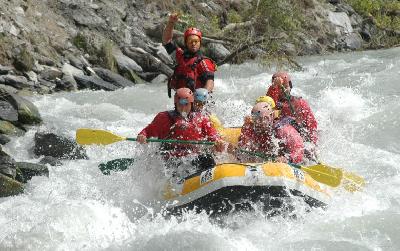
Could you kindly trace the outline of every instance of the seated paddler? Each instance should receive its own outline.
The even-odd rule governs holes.
[[[195,172],[211,168],[215,165],[213,154],[214,151],[224,151],[225,145],[216,130],[212,125],[208,117],[200,112],[194,111],[194,93],[188,88],[179,88],[174,95],[174,104],[175,106],[173,110],[161,112],[156,115],[152,122],[148,125],[138,134],[137,139],[139,143],[146,143],[147,138],[151,138],[193,141],[204,141],[215,142],[214,147],[195,144],[167,143],[162,144],[160,149],[168,169],[172,170],[173,175],[177,175],[183,177],[193,174]]]

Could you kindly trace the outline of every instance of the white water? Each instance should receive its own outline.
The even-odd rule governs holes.
[[[321,135],[320,158],[331,165],[343,167],[364,177],[368,183],[362,193],[336,195],[327,210],[315,210],[306,214],[300,206],[297,219],[276,218],[268,219],[259,213],[227,217],[224,226],[214,223],[205,215],[187,214],[184,220],[166,219],[158,215],[160,205],[158,201],[163,182],[161,166],[154,154],[157,145],[139,146],[133,142],[123,142],[103,147],[91,147],[87,149],[90,160],[65,161],[62,166],[50,167],[50,177],[34,177],[27,185],[25,193],[19,196],[0,199],[0,250],[184,250],[188,249],[217,250],[400,250],[400,177],[399,173],[400,153],[400,132],[399,128],[400,98],[400,48],[389,50],[306,58],[300,59],[307,69],[303,72],[293,73],[294,93],[302,96],[308,100],[318,120]],[[28,152],[33,144],[33,136],[36,131],[52,131],[56,133],[73,137],[77,128],[87,127],[110,130],[120,135],[134,137],[158,112],[173,107],[165,92],[165,85],[143,85],[113,92],[87,91],[76,93],[60,93],[48,96],[38,96],[33,98],[45,122],[40,128],[33,128],[23,137],[15,139],[3,148],[21,161],[39,161]],[[215,94],[216,112],[227,126],[239,126],[257,96],[264,94],[271,77],[272,70],[265,70],[251,63],[238,66],[225,66],[220,68],[217,76]],[[137,159],[133,169],[107,176],[102,175],[97,168],[97,164],[118,157],[133,157]]]

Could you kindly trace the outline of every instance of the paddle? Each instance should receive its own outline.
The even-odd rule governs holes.
[[[76,141],[78,144],[85,145],[97,144],[98,145],[106,145],[126,140],[129,141],[136,141],[136,138],[132,138],[122,137],[108,131],[103,130],[93,129],[81,128],[76,131]],[[212,145],[216,144],[214,142],[204,141],[181,140],[167,139],[162,139],[148,138],[146,142],[155,142],[170,143],[191,144]]]
[[[343,172],[343,170],[339,168],[335,168],[322,164],[315,165],[306,167],[291,163],[290,163],[293,167],[301,169],[308,173],[314,180],[332,187],[338,187],[344,179],[345,189],[349,191],[355,191],[360,189],[365,183],[363,178],[353,173],[347,172]],[[77,130],[76,135],[76,140],[79,144],[84,145],[96,144],[105,145],[125,140],[132,141],[136,141],[136,138],[130,138],[122,137],[108,131],[102,130],[82,128]],[[188,144],[193,144],[214,145],[214,142],[204,141],[189,141],[183,140],[161,139],[154,139],[150,138],[146,140],[150,142],[177,143]],[[117,170],[125,170],[132,162],[122,159],[122,161],[114,160],[116,162],[109,161],[105,165],[99,169],[104,169]],[[242,152],[265,159],[270,159],[270,157],[263,154],[244,150],[243,148],[238,150]]]
[[[294,163],[287,163],[293,167],[303,170],[309,174],[314,180],[332,187],[336,187],[340,185],[342,180],[343,174],[342,170],[338,168],[334,168],[324,165],[319,164],[305,167]],[[238,149],[244,153],[262,158],[265,160],[271,160],[271,157],[260,153],[248,151],[242,149]]]

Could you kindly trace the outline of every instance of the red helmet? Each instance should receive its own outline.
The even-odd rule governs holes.
[[[184,40],[186,41],[187,38],[192,35],[195,35],[199,37],[200,41],[202,40],[202,34],[200,30],[194,27],[191,27],[187,29],[184,34]]]
[[[178,102],[183,105],[189,103],[193,103],[194,101],[194,96],[192,91],[188,88],[179,88],[176,92],[174,96],[174,103],[177,104]]]
[[[273,82],[275,78],[279,77],[283,79],[283,83],[285,84],[289,84],[290,88],[292,88],[292,84],[290,76],[285,72],[277,72],[272,75],[272,80]]]
[[[254,117],[266,117],[274,113],[274,111],[270,103],[266,102],[262,102],[258,103],[252,108],[251,115]]]

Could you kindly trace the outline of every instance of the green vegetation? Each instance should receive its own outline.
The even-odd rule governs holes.
[[[400,2],[397,0],[346,0],[357,12],[366,17],[373,17],[376,21],[377,26],[381,28],[387,28],[396,30],[400,30],[400,15],[395,13],[400,11]]]
[[[400,31],[400,2],[397,0],[346,0],[355,10],[366,18],[372,19],[375,24],[380,28],[388,32],[385,34],[379,35],[374,37],[371,43],[378,46],[386,45],[384,46],[391,46],[400,44],[400,37],[398,34]]]
[[[118,71],[118,69],[116,61],[113,55],[113,53],[114,43],[110,40],[106,40],[102,45],[100,50],[97,52],[97,56],[99,60],[99,63],[101,66],[110,70],[117,73]]]
[[[22,48],[19,53],[14,59],[14,65],[17,70],[26,71],[31,71],[34,65],[34,59],[32,55],[26,48]]]
[[[84,51],[88,51],[89,45],[88,47],[88,42],[86,38],[83,34],[79,33],[73,38],[73,39],[72,43],[78,48],[83,50]]]

